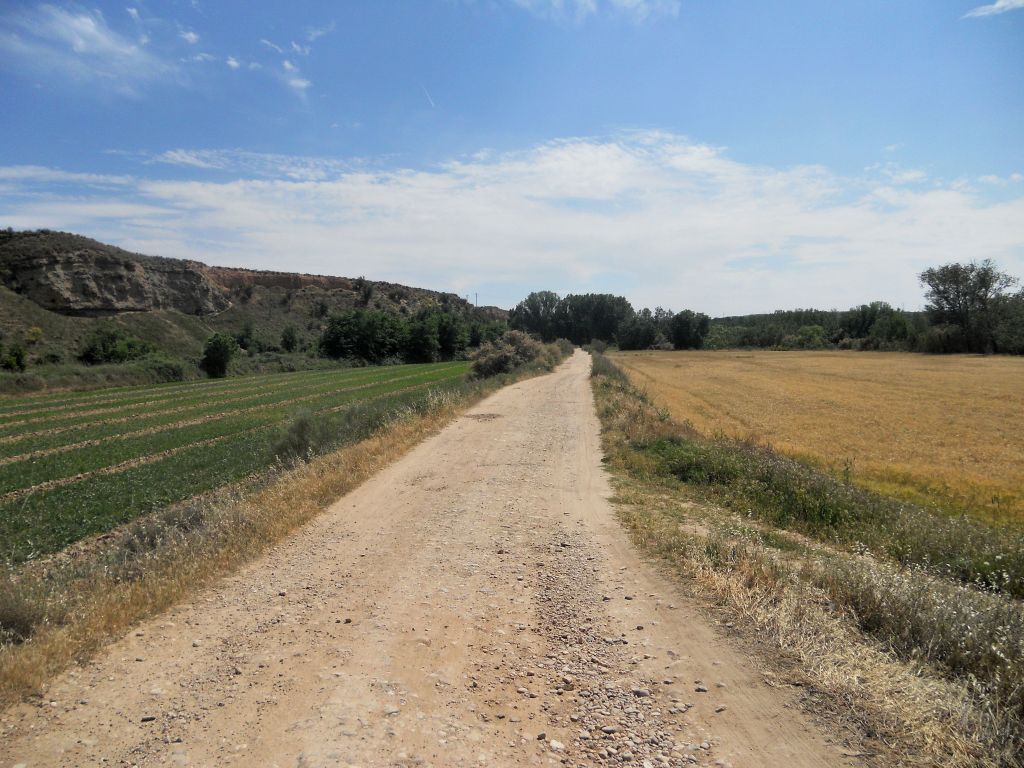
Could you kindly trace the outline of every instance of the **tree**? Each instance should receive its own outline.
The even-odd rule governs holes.
[[[623,350],[643,350],[653,348],[658,338],[658,328],[650,311],[645,309],[620,325],[617,335],[618,347]]]
[[[460,356],[465,350],[469,343],[469,329],[461,316],[453,313],[441,313],[437,318],[438,337],[440,348],[440,355],[442,360],[453,360]]]
[[[339,314],[331,317],[321,337],[320,344],[321,353],[328,357],[360,359],[368,362],[377,363],[399,356],[405,345],[406,327],[402,320],[393,315],[384,312],[360,309]]]
[[[545,341],[552,341],[556,338],[554,321],[556,310],[561,300],[558,295],[550,291],[532,292],[511,311],[509,318],[510,327],[538,336]]]
[[[206,372],[210,378],[223,378],[226,374],[229,363],[238,350],[238,345],[234,336],[226,333],[214,333],[205,343],[203,356],[200,362],[200,368]]]
[[[953,263],[926,270],[919,275],[920,282],[926,287],[926,311],[932,326],[954,326],[959,329],[965,351],[986,353],[998,351],[995,331],[1000,322],[999,313],[1005,299],[1018,281],[1008,274],[999,271],[992,260],[987,259],[979,263],[973,262],[967,264]]]
[[[702,313],[696,313],[690,310],[683,310],[675,315],[672,319],[670,329],[670,339],[675,349],[699,349],[703,347],[705,337],[708,335],[710,324],[708,316]]]
[[[289,353],[293,352],[298,348],[299,342],[298,334],[294,326],[288,325],[283,330],[281,338],[281,347],[284,351]]]
[[[797,345],[803,349],[821,349],[825,347],[826,343],[825,331],[823,327],[819,325],[807,325],[799,328],[797,334]]]
[[[405,359],[412,363],[430,363],[438,361],[441,356],[441,346],[439,338],[438,321],[438,315],[431,313],[424,313],[423,315],[414,319],[409,323],[404,354]]]

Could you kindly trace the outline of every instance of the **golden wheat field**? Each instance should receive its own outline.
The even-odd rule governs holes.
[[[686,420],[701,432],[747,439],[841,470],[848,464],[855,480],[867,487],[922,503],[934,502],[997,522],[1024,524],[1024,358],[962,356],[927,356],[907,353],[726,351],[620,352],[612,356],[633,381],[678,420]]]

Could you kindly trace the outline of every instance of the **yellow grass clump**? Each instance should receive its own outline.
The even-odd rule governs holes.
[[[619,352],[613,358],[657,404],[706,435],[721,434],[767,444],[780,451],[842,471],[848,467],[853,480],[866,487],[923,504],[933,503],[998,523],[1024,525],[1024,362],[1022,358],[966,356],[928,356],[908,353],[735,351]]]

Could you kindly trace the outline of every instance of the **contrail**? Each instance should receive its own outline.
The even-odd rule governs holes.
[[[436,109],[436,106],[431,96],[425,86],[421,84],[421,87],[432,109]]]

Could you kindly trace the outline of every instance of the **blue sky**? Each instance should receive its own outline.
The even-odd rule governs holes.
[[[506,307],[533,289],[624,292],[636,305],[690,307],[718,315],[799,306],[840,307],[880,298],[913,309],[922,303],[915,273],[942,261],[994,258],[1009,272],[1024,273],[1024,0],[867,0],[855,3],[655,0],[413,0],[303,3],[128,0],[120,3],[7,2],[0,18],[0,225],[74,230],[137,251],[234,265],[372,277],[467,293]]]

